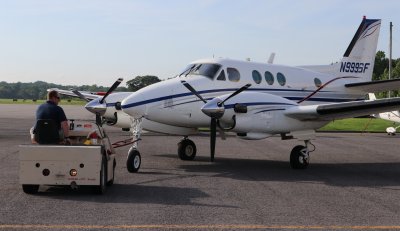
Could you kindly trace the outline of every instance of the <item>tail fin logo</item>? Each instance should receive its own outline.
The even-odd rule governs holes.
[[[380,27],[380,20],[378,19],[366,19],[364,18],[359,27],[357,31],[347,49],[344,55],[344,57],[349,57],[349,56],[357,42],[368,37],[376,32]]]

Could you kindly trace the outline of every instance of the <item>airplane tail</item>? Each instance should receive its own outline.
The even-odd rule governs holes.
[[[359,77],[357,82],[362,81],[371,81],[372,77],[377,46],[380,29],[381,21],[380,19],[366,19],[365,15],[359,27],[345,52],[343,58],[337,66],[336,71],[339,77],[346,76]]]

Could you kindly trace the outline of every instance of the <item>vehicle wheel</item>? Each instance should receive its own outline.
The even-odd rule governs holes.
[[[96,194],[100,194],[100,195],[105,193],[106,189],[107,181],[107,160],[103,157],[101,165],[100,177],[100,181],[98,186],[94,186],[94,190]]]
[[[195,158],[196,154],[196,146],[193,141],[192,141],[188,139],[183,139],[182,141],[178,143],[178,155],[181,160],[192,160]]]
[[[110,186],[114,184],[115,171],[116,165],[116,161],[114,158],[113,165],[113,175],[111,180],[107,182],[107,186]]]
[[[306,147],[299,145],[297,146],[296,146],[292,149],[290,157],[290,164],[293,169],[304,169],[308,167],[309,163],[309,154],[306,148]]]
[[[131,148],[128,153],[128,156],[126,164],[127,166],[128,171],[131,173],[137,172],[139,170],[141,163],[141,158],[140,154],[138,150],[134,148]]]
[[[24,192],[28,194],[36,194],[38,192],[39,186],[40,185],[29,185],[23,184],[22,187]]]

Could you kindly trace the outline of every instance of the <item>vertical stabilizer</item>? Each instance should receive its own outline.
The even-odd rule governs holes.
[[[360,77],[359,81],[369,81],[372,79],[372,75],[379,34],[380,29],[381,21],[380,19],[367,19],[364,17],[358,29],[344,54],[344,56],[338,66],[339,70],[336,70],[339,72],[339,76],[349,76]]]

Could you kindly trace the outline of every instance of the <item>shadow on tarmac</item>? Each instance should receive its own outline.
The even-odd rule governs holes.
[[[210,205],[193,202],[196,199],[210,197],[199,189],[191,188],[156,186],[120,184],[115,184],[111,186],[108,186],[105,195],[95,195],[90,187],[81,187],[77,190],[73,190],[69,187],[65,186],[64,187],[50,186],[41,186],[40,190],[37,196],[62,200],[81,201],[87,202],[110,203],[121,203],[144,204],[178,205],[202,206],[215,207],[227,207],[232,208],[232,206],[222,205],[215,205],[217,204]]]
[[[296,182],[300,183],[302,182],[323,184],[341,187],[369,187],[373,188],[380,187],[400,186],[400,162],[388,163],[311,163],[307,169],[299,170],[291,169],[288,161],[277,161],[254,159],[249,159],[225,158],[217,157],[214,162],[210,162],[209,157],[201,156],[192,161],[184,162],[177,167],[187,172],[196,174],[207,173],[211,173],[213,177],[220,177],[239,180],[252,181],[263,181]],[[176,154],[158,155],[169,158],[176,158]]]

